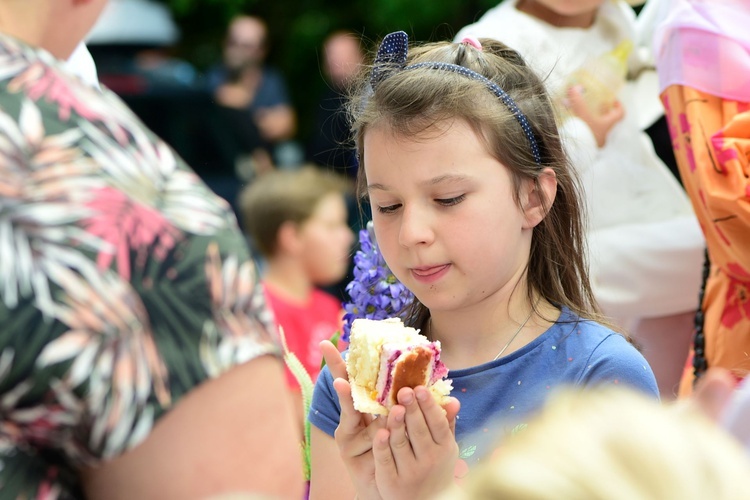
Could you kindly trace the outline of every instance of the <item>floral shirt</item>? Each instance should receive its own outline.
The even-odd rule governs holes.
[[[273,319],[267,308],[244,241],[227,204],[213,194],[170,148],[148,131],[113,93],[92,88],[65,72],[51,55],[0,34],[0,316],[0,488],[3,498],[81,498],[75,469],[117,456],[146,439],[155,422],[193,387],[239,363],[267,353],[279,354]]]

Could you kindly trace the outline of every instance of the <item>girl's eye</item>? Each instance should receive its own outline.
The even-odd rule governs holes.
[[[377,208],[380,213],[385,214],[390,214],[395,212],[402,205],[398,204],[394,204],[396,205],[384,206],[378,206]]]
[[[467,195],[463,194],[452,198],[444,199],[436,199],[435,201],[439,204],[443,206],[451,206],[456,205],[460,203],[465,199],[466,196]]]

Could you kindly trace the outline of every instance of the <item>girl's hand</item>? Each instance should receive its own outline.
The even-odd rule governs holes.
[[[379,492],[384,498],[417,500],[423,498],[430,498],[435,494],[451,486],[453,482],[455,465],[458,457],[458,446],[455,439],[455,418],[461,405],[454,397],[443,409],[438,405],[425,387],[419,386],[414,389],[402,388],[397,395],[399,404],[393,407],[388,415],[386,428],[378,430],[373,445],[375,461],[375,475]]]
[[[568,109],[576,116],[582,120],[588,125],[596,140],[599,148],[605,145],[607,136],[614,125],[623,119],[624,115],[624,110],[620,102],[616,101],[607,109],[599,110],[599,113],[592,112],[587,104],[580,87],[574,86],[568,89],[565,103]]]
[[[378,430],[385,428],[386,418],[374,418],[370,415],[360,413],[354,409],[345,363],[338,350],[330,341],[323,341],[320,345],[324,357],[334,379],[334,389],[336,390],[341,408],[340,421],[334,435],[335,440],[340,452],[341,458],[349,473],[352,482],[357,492],[357,496],[359,500],[381,499],[382,497],[378,490],[375,478],[375,466],[372,448],[373,440]]]

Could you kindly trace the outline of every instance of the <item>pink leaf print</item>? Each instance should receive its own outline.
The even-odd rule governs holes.
[[[738,279],[745,281],[750,281],[750,272],[745,269],[740,265],[736,263],[728,263],[727,266],[727,270],[729,275]]]
[[[726,297],[726,301],[722,315],[721,324],[730,329],[734,327],[739,321],[750,319],[750,298],[748,295],[748,290],[747,283],[729,277],[730,283]]]
[[[689,141],[685,141],[686,151],[686,155],[691,174],[697,169],[695,158],[694,152],[692,146]]]
[[[59,471],[57,466],[51,465],[46,468],[46,477],[39,483],[36,494],[35,500],[57,500],[60,496],[60,485],[58,481]]]
[[[90,233],[101,238],[115,248],[115,254],[102,252],[98,254],[97,265],[102,269],[108,269],[116,256],[118,272],[123,279],[130,280],[131,271],[130,264],[130,253],[131,249],[141,252],[151,251],[154,259],[163,260],[176,243],[180,232],[174,227],[156,210],[136,202],[117,189],[107,187],[97,190],[87,206],[95,211],[96,215],[84,221],[84,225]]]
[[[727,170],[726,165],[730,161],[738,159],[738,154],[736,150],[731,147],[731,142],[729,145],[723,135],[723,131],[719,131],[711,137],[712,148],[714,149],[717,161],[721,169],[721,173],[726,173]]]
[[[688,133],[690,130],[690,124],[686,114],[682,113],[679,115],[680,129],[682,133]]]
[[[83,99],[75,93],[71,86],[71,81],[61,73],[39,61],[29,65],[28,69],[21,73],[9,83],[8,88],[12,93],[24,89],[30,99],[37,101],[43,98],[48,102],[59,106],[59,116],[62,121],[69,121],[72,111],[88,120],[100,120],[100,115],[85,104]]]

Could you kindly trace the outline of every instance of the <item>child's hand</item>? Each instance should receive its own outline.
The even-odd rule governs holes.
[[[379,429],[385,428],[386,418],[374,418],[370,415],[360,413],[354,409],[345,363],[338,350],[330,341],[323,341],[320,345],[324,357],[334,379],[334,389],[336,390],[341,408],[340,421],[334,435],[335,441],[339,448],[341,458],[347,469],[359,499],[381,499],[382,497],[378,490],[375,478],[375,466],[372,448],[373,439]]]
[[[416,500],[422,498],[429,498],[449,487],[453,482],[454,470],[458,455],[458,446],[455,439],[455,418],[461,404],[453,397],[444,410],[438,405],[425,387],[419,386],[413,390],[408,388],[401,389],[398,394],[399,405],[394,406],[388,415],[386,428],[377,431],[373,445],[375,461],[375,475],[379,491],[383,498]]]
[[[598,113],[592,112],[585,100],[581,90],[578,86],[574,86],[568,89],[565,104],[568,109],[587,124],[591,130],[597,142],[598,147],[603,147],[606,142],[606,139],[612,127],[624,117],[624,110],[620,102],[616,100],[608,109],[603,109]]]

